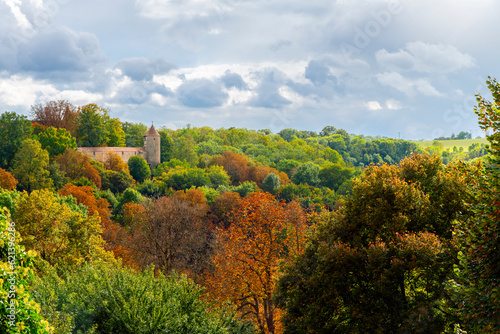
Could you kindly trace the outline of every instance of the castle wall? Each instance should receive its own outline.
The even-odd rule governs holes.
[[[140,155],[147,161],[151,168],[153,168],[160,164],[161,155],[160,142],[161,138],[159,134],[153,126],[153,124],[144,136],[144,148],[120,147],[80,147],[77,151],[104,163],[107,158],[107,152],[113,152],[121,156],[126,164],[131,156]]]
[[[106,160],[108,152],[113,152],[119,155],[124,161],[126,163],[128,162],[129,158],[135,155],[139,155],[146,159],[146,151],[142,148],[118,147],[78,147],[78,152],[86,155],[93,159],[103,162]]]

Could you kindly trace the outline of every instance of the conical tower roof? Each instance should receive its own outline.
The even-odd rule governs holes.
[[[149,128],[149,129],[145,135],[146,136],[158,136],[159,138],[160,134],[157,131],[153,125]]]

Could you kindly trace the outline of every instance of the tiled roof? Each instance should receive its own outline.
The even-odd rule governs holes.
[[[146,132],[145,136],[158,136],[158,137],[160,136],[156,129],[155,129],[153,125],[149,128],[149,129],[147,133]]]
[[[144,148],[126,147],[79,147],[77,152],[111,152],[138,152],[145,151]]]

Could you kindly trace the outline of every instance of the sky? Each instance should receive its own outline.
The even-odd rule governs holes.
[[[12,111],[29,116],[32,105],[65,99],[77,106],[94,103],[109,110],[110,115],[123,121],[136,122],[174,129],[182,128],[189,124],[196,127],[266,129],[276,133],[285,128],[318,131],[328,125],[344,129],[350,133],[417,140],[457,134],[461,131],[472,132],[473,137],[482,136],[474,110],[476,92],[488,96],[486,79],[500,74],[500,38],[497,27],[500,2],[492,0],[307,0],[24,0],[0,0],[0,112]]]

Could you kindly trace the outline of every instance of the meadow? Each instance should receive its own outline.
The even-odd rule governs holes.
[[[449,140],[438,140],[438,142],[442,144],[442,148],[445,150],[450,149],[452,150],[455,145],[459,150],[462,146],[464,152],[468,152],[469,146],[473,144],[473,143],[488,144],[487,138],[478,138],[476,139],[471,139]],[[432,146],[435,140],[428,140],[426,141],[415,141],[415,143],[424,149],[428,147]]]

